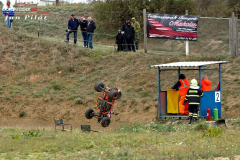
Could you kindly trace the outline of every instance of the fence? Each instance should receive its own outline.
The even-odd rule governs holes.
[[[240,30],[239,25],[240,21],[233,14],[231,18],[224,18],[204,17],[200,17],[198,24],[198,41],[193,42],[189,42],[190,44],[190,53],[194,53],[209,54],[215,55],[219,54],[222,56],[230,54],[232,57],[237,57],[239,52],[239,45],[238,45],[240,41],[238,37]],[[148,51],[156,51],[158,50],[172,52],[184,52],[186,48],[185,45],[185,41],[179,41],[159,39],[155,39],[147,38],[146,31],[146,25],[144,25],[145,29],[144,30],[145,35],[144,36],[144,43],[145,41],[144,47],[145,53]],[[143,17],[146,17],[146,10],[143,10]],[[146,24],[146,19],[144,19],[144,23]]]

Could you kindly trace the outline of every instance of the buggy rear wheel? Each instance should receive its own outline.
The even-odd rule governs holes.
[[[117,92],[119,91],[115,89],[111,89],[109,93],[109,98],[112,100],[119,100],[121,97],[121,92]]]
[[[101,122],[102,127],[108,127],[110,125],[110,121],[111,122],[109,117],[104,117]]]
[[[94,110],[90,108],[88,109],[87,109],[85,113],[85,117],[88,119],[92,119],[93,117],[92,112],[93,114]]]
[[[97,92],[102,92],[104,89],[104,84],[101,82],[97,82],[94,87]]]

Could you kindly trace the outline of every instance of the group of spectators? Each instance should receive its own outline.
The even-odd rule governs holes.
[[[118,29],[118,34],[116,36],[116,43],[118,47],[117,51],[131,51],[136,52],[135,47],[136,46],[137,51],[139,48],[139,37],[141,30],[140,25],[133,16],[130,22],[129,18],[128,20],[127,18],[126,23],[123,24],[122,29]]]
[[[82,16],[78,20],[74,14],[71,14],[71,17],[68,22],[68,30],[66,30],[67,34],[67,37],[65,41],[66,42],[68,43],[69,41],[69,35],[72,33],[74,33],[74,44],[78,43],[77,42],[77,33],[79,25],[82,35],[84,43],[84,46],[82,47],[93,49],[93,45],[92,42],[94,30],[96,29],[96,25],[94,21],[93,21],[91,17],[88,17],[88,20],[84,20],[86,19]]]

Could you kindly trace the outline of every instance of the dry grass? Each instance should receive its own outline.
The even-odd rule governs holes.
[[[198,124],[190,126],[180,122],[179,123],[165,124],[157,123],[139,124],[135,124],[132,126],[121,126],[118,130],[105,132],[91,133],[85,133],[75,129],[72,133],[50,130],[36,130],[16,129],[6,128],[0,132],[1,141],[0,152],[1,159],[11,159],[15,158],[24,159],[106,159],[186,159],[212,159],[215,157],[227,157],[232,158],[240,153],[239,138],[240,131],[238,130],[233,131],[222,128],[218,128],[221,133],[217,135],[213,134],[203,138],[203,135],[206,131],[206,124],[202,122]],[[216,128],[212,130],[215,132]]]

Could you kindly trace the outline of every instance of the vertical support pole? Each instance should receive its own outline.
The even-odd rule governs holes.
[[[179,80],[180,72],[180,66],[178,69],[178,78]]]
[[[189,54],[189,41],[187,39],[186,44],[186,56],[190,55]],[[188,15],[188,10],[186,10],[185,13],[185,15]]]
[[[221,64],[219,64],[219,89],[221,95]],[[218,114],[221,119],[221,97],[223,96],[220,96],[220,108],[218,110]]]
[[[159,66],[158,69],[158,93],[159,91],[158,95],[159,93],[158,101],[159,105],[158,114],[159,119],[161,119],[161,88],[160,79],[160,75],[161,71]]]
[[[147,53],[147,18],[146,9],[143,9],[143,16],[144,30],[144,53]]]
[[[238,49],[239,44],[238,41],[239,43],[238,38],[238,20],[236,16],[235,18],[235,22],[236,36],[236,57],[240,56],[239,55],[239,47]]]
[[[233,57],[233,39],[232,28],[233,30],[232,24],[233,26],[232,18],[229,18],[229,49],[231,57]]]
[[[236,24],[235,19],[235,14],[236,13],[232,12],[232,44],[233,56],[235,59],[236,55],[236,27],[235,29],[236,25],[235,22]]]
[[[219,90],[221,93],[221,64],[219,64]]]
[[[199,86],[201,90],[201,67],[199,67]]]

